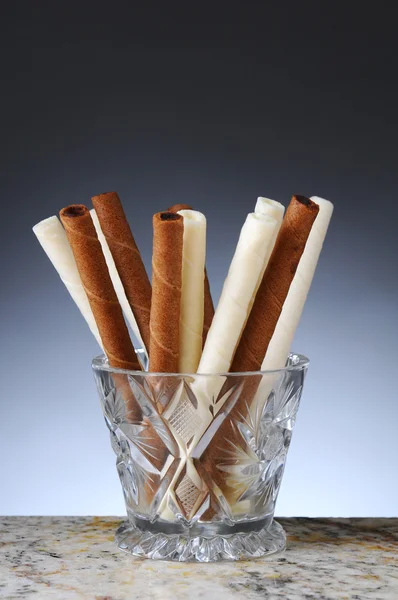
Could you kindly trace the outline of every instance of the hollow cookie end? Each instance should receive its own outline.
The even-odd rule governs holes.
[[[181,218],[181,216],[176,213],[168,212],[162,212],[164,213],[160,213],[160,219],[163,221],[168,221],[177,220]]]
[[[79,204],[75,204],[67,207],[61,210],[61,216],[68,217],[80,217],[84,215],[89,210],[83,205]]]
[[[308,206],[312,204],[313,203],[310,198],[306,197],[302,195],[295,195],[294,198],[299,202],[304,205]]]

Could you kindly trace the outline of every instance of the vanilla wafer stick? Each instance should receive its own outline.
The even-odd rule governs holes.
[[[75,259],[64,229],[56,216],[52,216],[34,225],[33,231],[48,257],[57,271],[61,279],[80,311],[101,348],[102,348],[102,342],[94,316],[81,279],[78,270]]]
[[[198,373],[217,373],[229,371],[235,350],[250,312],[262,274],[270,256],[277,222],[274,218],[257,213],[250,213],[247,217],[246,221],[242,228],[237,246],[207,338],[198,369]]]
[[[279,227],[282,222],[285,210],[284,206],[280,203],[274,200],[268,198],[262,197],[258,197],[256,202],[255,209],[255,213],[263,214],[275,218],[275,219],[279,225]],[[278,226],[276,233],[278,232],[279,228]]]
[[[210,283],[209,281],[206,266],[204,272],[204,315],[203,324],[202,345],[203,349],[214,315],[215,311],[210,288]],[[178,212],[184,210],[193,210],[191,206],[187,204],[175,204],[168,209],[168,212]]]
[[[204,271],[206,248],[206,219],[201,212],[190,210],[181,210],[177,213],[182,216],[184,220],[182,274],[182,283],[180,313],[179,372],[184,373],[195,373],[199,364],[202,348],[204,312]]]

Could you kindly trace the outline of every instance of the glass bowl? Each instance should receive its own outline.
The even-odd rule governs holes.
[[[93,360],[92,365],[104,415],[116,457],[116,464],[124,495],[128,519],[115,533],[118,547],[136,556],[168,560],[209,562],[224,559],[233,560],[255,558],[275,553],[284,549],[286,538],[283,529],[274,519],[275,508],[309,360],[301,355],[291,354],[284,369],[247,373],[203,374],[170,374],[123,370],[110,367],[104,355]]]

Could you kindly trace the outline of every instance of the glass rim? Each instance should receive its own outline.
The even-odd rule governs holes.
[[[129,370],[110,366],[107,362],[105,354],[99,355],[92,360],[92,369],[98,371],[104,371],[121,374],[137,376],[175,377],[224,377],[261,376],[271,374],[302,370],[308,367],[310,361],[305,355],[292,352],[291,351],[288,356],[294,363],[281,368],[265,370],[240,372],[193,373],[170,373],[146,371]],[[140,349],[136,350],[137,355],[144,354],[144,350]]]

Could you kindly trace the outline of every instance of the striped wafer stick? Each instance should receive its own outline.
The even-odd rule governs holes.
[[[71,205],[61,210],[60,217],[63,224],[74,255],[79,273],[91,307],[102,340],[104,351],[113,367],[132,370],[140,370],[140,366],[125,323],[120,305],[111,281],[106,263],[90,213],[84,205]]]
[[[117,192],[109,192],[92,197],[92,201],[103,233],[113,258],[127,298],[139,329],[140,335],[148,352],[149,346],[149,327],[151,296],[151,287],[147,273],[126,217]]]
[[[183,219],[181,215],[169,212],[162,212],[154,215],[153,220],[154,235],[153,242],[152,273],[152,293],[150,323],[150,362],[149,366],[150,371],[157,372],[177,373],[179,368],[179,328],[182,280],[183,230]]]

